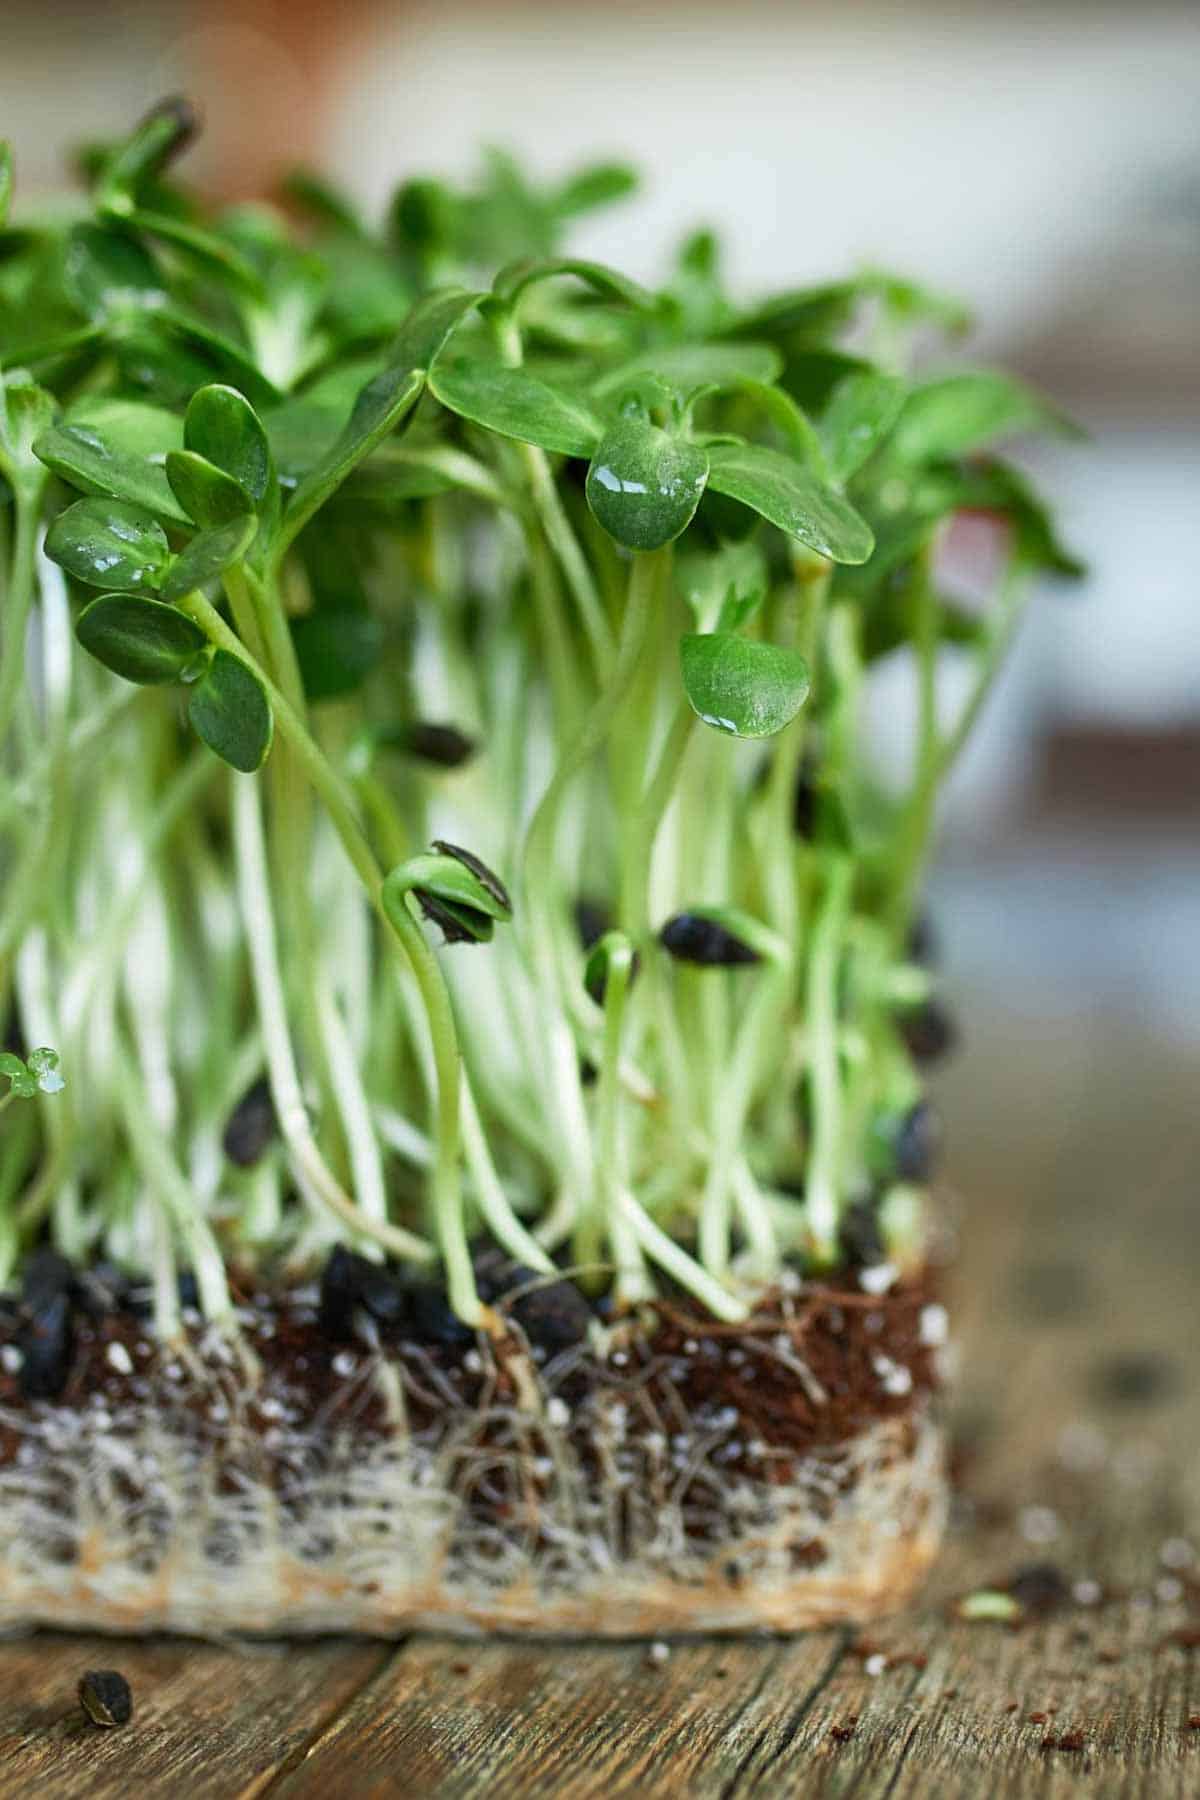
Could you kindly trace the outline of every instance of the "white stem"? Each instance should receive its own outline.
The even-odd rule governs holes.
[[[280,1129],[302,1192],[316,1198],[356,1235],[371,1239],[402,1258],[424,1262],[436,1260],[432,1245],[401,1227],[366,1217],[330,1171],[311,1132],[289,1035],[268,882],[265,847],[255,777],[232,775],[234,843],[239,899],[244,923],[271,1090]]]

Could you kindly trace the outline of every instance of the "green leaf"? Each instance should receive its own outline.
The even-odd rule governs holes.
[[[340,697],[357,689],[379,660],[384,638],[382,624],[370,614],[356,607],[324,607],[293,621],[291,629],[306,697],[314,703]]]
[[[762,738],[776,734],[796,716],[807,697],[810,685],[807,665],[797,650],[749,640],[727,630],[706,634],[687,634],[681,639],[680,654],[683,683],[690,705],[706,725],[737,737]]]
[[[263,298],[263,283],[253,265],[231,245],[215,233],[174,216],[145,208],[116,207],[113,211],[133,229],[162,240],[188,260],[196,263],[202,273],[228,279],[255,298]]]
[[[1086,564],[1065,545],[1058,536],[1050,510],[1038,495],[1028,477],[1016,467],[996,458],[969,464],[963,472],[959,506],[998,512],[1011,524],[1019,552],[1029,565],[1067,579],[1078,579],[1088,572]]]
[[[235,479],[193,451],[185,450],[169,452],[166,458],[166,475],[172,491],[189,518],[202,527],[220,526],[244,517],[253,511],[251,496]]]
[[[590,409],[574,395],[520,369],[473,357],[459,356],[451,360],[439,359],[430,373],[430,389],[438,400],[450,411],[496,433],[554,452],[588,458],[602,433],[600,423]]]
[[[194,372],[186,382],[187,395],[216,377],[244,392],[256,406],[270,406],[280,400],[280,391],[262,370],[247,347],[183,306],[172,303],[147,312],[136,333],[125,331],[117,346],[125,362],[131,360],[130,347],[144,356],[146,343],[156,346],[160,357],[170,357],[177,365],[186,360]]]
[[[783,365],[778,351],[769,344],[747,342],[665,346],[657,350],[649,350],[602,377],[595,385],[594,392],[599,397],[615,397],[634,377],[649,373],[658,376],[685,396],[705,387],[722,387],[745,380],[769,384],[779,376]]]
[[[155,265],[139,240],[117,224],[107,226],[86,222],[74,226],[67,239],[64,255],[63,285],[72,302],[91,319],[100,321],[113,313],[151,306],[166,297]]]
[[[573,258],[523,258],[510,263],[497,274],[493,284],[493,296],[507,306],[512,307],[530,286],[548,279],[564,275],[573,275],[605,298],[619,300],[639,310],[654,310],[657,304],[655,297],[639,284],[606,265]]]
[[[45,481],[45,471],[37,447],[42,437],[52,425],[58,407],[53,395],[32,381],[23,370],[14,370],[7,374],[0,373],[0,473],[5,474],[13,485],[35,490]]]
[[[105,499],[84,499],[71,504],[52,521],[45,539],[46,554],[78,581],[111,591],[132,592],[157,588],[171,556],[165,532],[152,513],[126,503]]]
[[[83,647],[106,667],[127,680],[143,685],[159,685],[178,681],[199,652],[206,648],[207,638],[193,620],[173,606],[145,598],[119,594],[101,596],[87,606],[76,621],[76,636]]]
[[[586,479],[587,502],[594,516],[608,534],[626,547],[643,551],[655,549],[680,536],[694,515],[708,480],[709,458],[702,446],[663,431],[643,417],[630,414],[611,427],[596,448]]]
[[[863,563],[871,553],[873,538],[869,527],[848,501],[796,461],[772,449],[753,445],[714,445],[710,452],[712,489],[744,504],[790,535],[836,563]]]
[[[951,375],[925,384],[910,393],[892,433],[887,449],[888,458],[910,463],[963,455],[999,438],[1027,432],[1051,430],[1068,433],[1075,430],[1065,418],[1040,397],[1011,377],[988,371]]]
[[[853,373],[838,383],[820,422],[820,436],[830,474],[837,482],[845,482],[867,460],[894,424],[904,402],[904,384],[898,378],[877,372]]]
[[[0,1078],[7,1078],[10,1092],[15,1096],[22,1099],[30,1099],[36,1096],[38,1089],[37,1079],[22,1059],[13,1052],[0,1052]]]
[[[282,188],[284,194],[325,228],[356,238],[364,236],[362,221],[351,199],[313,170],[298,166],[283,177]]]
[[[761,545],[749,538],[721,545],[716,551],[686,550],[676,557],[676,581],[684,598],[692,609],[702,630],[735,629],[747,619],[765,596],[768,585],[767,561]]]
[[[253,514],[244,512],[228,522],[212,526],[198,533],[174,561],[161,586],[162,597],[166,600],[175,600],[215,580],[242,558],[255,536],[258,524]]]
[[[5,227],[7,223],[13,188],[13,161],[11,147],[7,140],[0,140],[0,229]]]
[[[236,389],[219,383],[203,387],[191,398],[184,420],[184,443],[187,450],[194,452],[238,483],[258,507],[268,494],[272,471],[270,450],[265,429],[248,400]]]
[[[636,171],[625,163],[600,163],[582,169],[565,181],[554,194],[552,204],[555,211],[561,218],[570,218],[610,205],[627,197],[636,191],[639,183]]]
[[[260,767],[269,752],[273,731],[273,719],[268,697],[259,679],[238,656],[217,648],[205,674],[188,692],[187,710],[189,721],[201,740],[223,760],[242,773],[251,773]]]
[[[799,338],[820,341],[849,322],[861,293],[861,283],[851,280],[783,292],[769,298],[736,320],[730,328],[731,334],[777,338]]]
[[[457,324],[478,301],[481,296],[462,289],[444,289],[429,294],[415,305],[398,334],[387,365],[363,385],[341,434],[297,486],[285,514],[283,540],[284,547],[362,459],[368,455],[394,428],[411,414],[424,389],[429,368]]]
[[[54,1049],[47,1046],[41,1046],[30,1051],[27,1058],[27,1067],[34,1078],[38,1089],[43,1093],[50,1094],[61,1092],[66,1084],[60,1072],[60,1056]]]
[[[139,402],[109,398],[89,398],[76,403],[58,424],[40,436],[33,447],[38,457],[56,473],[84,492],[130,502],[171,520],[183,522],[186,516],[170,489],[164,466],[167,454],[182,446],[182,422],[171,413]]]
[[[161,172],[169,162],[186,148],[198,129],[197,115],[190,102],[181,96],[172,96],[155,105],[108,157],[102,169],[96,197],[98,206],[130,211],[142,185]]]

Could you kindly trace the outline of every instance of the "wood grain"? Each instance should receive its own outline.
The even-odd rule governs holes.
[[[958,1414],[965,1447],[960,1521],[922,1605],[870,1633],[824,1632],[793,1641],[679,1642],[661,1662],[645,1644],[585,1646],[450,1642],[419,1636],[393,1648],[333,1643],[257,1650],[48,1637],[0,1646],[0,1794],[123,1795],[336,1800],[336,1796],[677,1796],[895,1796],[897,1800],[1078,1795],[1151,1800],[1200,1793],[1200,1655],[1175,1635],[1200,1619],[1200,1566],[1180,1567],[1183,1543],[1200,1544],[1200,1332],[1196,1324],[1200,1066],[1172,1049],[1140,1041],[1109,1021],[1004,1021],[954,1078],[946,1106],[956,1124],[952,1177],[965,1196],[952,1307],[965,1359]],[[1101,1584],[1099,1604],[1069,1604],[1018,1629],[958,1620],[954,1602],[1030,1563],[1051,1561],[1068,1581]],[[137,1713],[129,1729],[103,1734],[84,1726],[73,1696],[78,1674],[91,1666],[120,1666],[133,1683]],[[1127,1398],[1131,1355],[1146,1392]]]

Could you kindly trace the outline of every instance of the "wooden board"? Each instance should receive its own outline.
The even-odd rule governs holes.
[[[944,1560],[920,1606],[870,1633],[824,1632],[790,1642],[680,1642],[659,1662],[644,1644],[575,1647],[412,1639],[395,1647],[340,1643],[253,1649],[45,1637],[0,1646],[0,1795],[282,1797],[291,1800],[411,1796],[758,1796],[963,1797],[1075,1795],[1162,1798],[1200,1793],[1200,1652],[1186,1637],[1200,1621],[1200,1563],[1182,1566],[1187,1546],[1200,1547],[1200,1334],[1196,1286],[1200,1267],[1200,1065],[1102,1020],[1059,1024],[1004,1019],[951,1079],[946,1108],[955,1122],[952,1180],[963,1195],[953,1309],[965,1364],[957,1409],[964,1460],[959,1518]],[[1070,1603],[1018,1629],[957,1619],[956,1600],[1033,1562],[1051,1562],[1067,1581],[1100,1584],[1099,1603]],[[97,1665],[123,1668],[135,1689],[136,1720],[107,1734],[84,1725],[73,1696],[79,1673]]]

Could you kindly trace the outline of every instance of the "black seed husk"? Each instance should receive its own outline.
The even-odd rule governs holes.
[[[758,953],[722,926],[711,920],[691,913],[679,913],[669,920],[660,933],[660,942],[674,959],[702,966],[735,966],[753,964],[761,960]]]
[[[403,736],[403,748],[408,754],[440,767],[457,768],[472,758],[478,750],[478,742],[452,725],[417,720],[405,728]]]
[[[919,1007],[901,1014],[898,1022],[900,1033],[912,1056],[917,1063],[928,1064],[941,1060],[958,1046],[959,1032],[954,1021],[943,1005],[935,1000],[929,1000]]]
[[[84,1674],[78,1685],[78,1696],[82,1709],[91,1723],[104,1728],[121,1727],[131,1722],[133,1709],[132,1695],[128,1680],[117,1670],[93,1670]]]
[[[940,960],[940,945],[937,931],[931,915],[927,910],[918,914],[910,928],[907,941],[907,953],[911,961],[926,967],[936,967]]]
[[[413,890],[424,916],[442,930],[445,943],[475,944],[490,937],[492,922],[489,917],[459,902],[455,913],[436,896],[421,887]],[[480,920],[479,931],[470,930],[463,922],[464,916]]]
[[[507,911],[512,912],[512,903],[507,890],[496,874],[473,853],[443,840],[435,840],[432,847],[435,851],[451,857],[474,874],[494,900]]]
[[[1007,1581],[1007,1592],[1018,1601],[1028,1613],[1045,1614],[1064,1606],[1070,1598],[1070,1585],[1058,1567],[1047,1562],[1022,1566]]]
[[[277,1133],[277,1118],[269,1083],[266,1077],[259,1077],[244,1093],[227,1120],[222,1141],[225,1155],[239,1167],[248,1168],[258,1162]]]
[[[1152,1350],[1125,1350],[1110,1353],[1095,1360],[1089,1370],[1088,1386],[1097,1400],[1115,1405],[1132,1406],[1151,1404],[1163,1400],[1180,1387],[1180,1369],[1171,1358]]]
[[[612,920],[611,910],[605,902],[581,896],[574,905],[574,918],[577,932],[584,951],[590,951],[610,927]]]
[[[401,1280],[389,1270],[338,1244],[331,1253],[321,1275],[318,1319],[322,1329],[331,1337],[343,1339],[355,1336],[355,1314],[360,1308],[382,1325],[399,1325],[408,1313],[407,1295]]]
[[[846,1210],[839,1225],[839,1244],[847,1266],[855,1268],[876,1266],[886,1260],[886,1250],[875,1206],[868,1200],[854,1201]]]
[[[897,1130],[894,1147],[895,1172],[901,1181],[923,1183],[931,1179],[937,1160],[940,1143],[940,1122],[936,1111],[929,1101],[923,1100],[915,1104],[904,1117]]]
[[[23,1276],[21,1313],[22,1323],[16,1339],[23,1358],[19,1378],[21,1390],[26,1398],[51,1400],[60,1397],[68,1379],[74,1343],[72,1308],[74,1273],[69,1262],[52,1249],[41,1248],[28,1257]]]
[[[450,1348],[461,1347],[474,1343],[476,1333],[453,1313],[444,1289],[430,1282],[411,1283],[406,1290],[411,1333],[415,1340],[439,1347]]]

